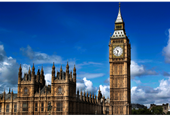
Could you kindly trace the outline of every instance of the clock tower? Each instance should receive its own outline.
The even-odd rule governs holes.
[[[131,114],[131,98],[130,79],[130,71],[131,53],[131,45],[130,45],[128,37],[126,35],[125,29],[125,25],[122,18],[120,8],[120,3],[119,6],[119,10],[117,18],[115,22],[115,27],[113,35],[110,37],[109,48],[109,54],[110,72],[110,106],[109,113],[110,115],[114,114],[119,115]]]

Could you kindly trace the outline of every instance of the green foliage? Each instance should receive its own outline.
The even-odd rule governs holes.
[[[148,109],[146,108],[141,109],[140,107],[138,110],[137,110],[133,108],[132,110],[132,114],[137,115],[141,114],[142,115],[148,115],[153,113]]]
[[[168,110],[167,115],[170,115],[170,111],[169,112]]]
[[[151,111],[153,112],[151,113],[158,115],[159,114],[163,114],[163,110],[162,106],[154,106],[156,107],[152,107]]]

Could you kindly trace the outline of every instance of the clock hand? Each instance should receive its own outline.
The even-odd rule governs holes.
[[[117,50],[117,56],[119,51],[120,50]]]

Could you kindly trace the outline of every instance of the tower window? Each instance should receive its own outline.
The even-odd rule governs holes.
[[[116,29],[121,29],[123,27],[121,26],[116,26]]]
[[[62,111],[63,104],[61,103],[63,102],[59,102],[58,104],[57,102],[57,111]]]
[[[28,106],[27,102],[23,102],[23,111],[28,111]]]
[[[120,114],[123,114],[123,107],[121,105],[120,110]]]
[[[62,86],[58,87],[58,93],[61,94],[62,92],[62,88],[60,87]]]
[[[27,94],[28,90],[25,86],[24,90],[24,94]]]
[[[35,111],[37,111],[37,103],[35,103]]]
[[[44,103],[41,103],[41,111],[44,111]]]
[[[14,112],[17,112],[17,104],[15,104],[14,107]]]
[[[119,74],[122,74],[122,66],[120,64],[119,69]]]
[[[9,104],[7,104],[6,107],[6,112],[9,112]]]
[[[115,74],[117,74],[117,66],[115,66]]]

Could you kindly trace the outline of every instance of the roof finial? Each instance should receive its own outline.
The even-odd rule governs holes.
[[[119,1],[119,7],[120,9],[120,4],[121,4]]]

